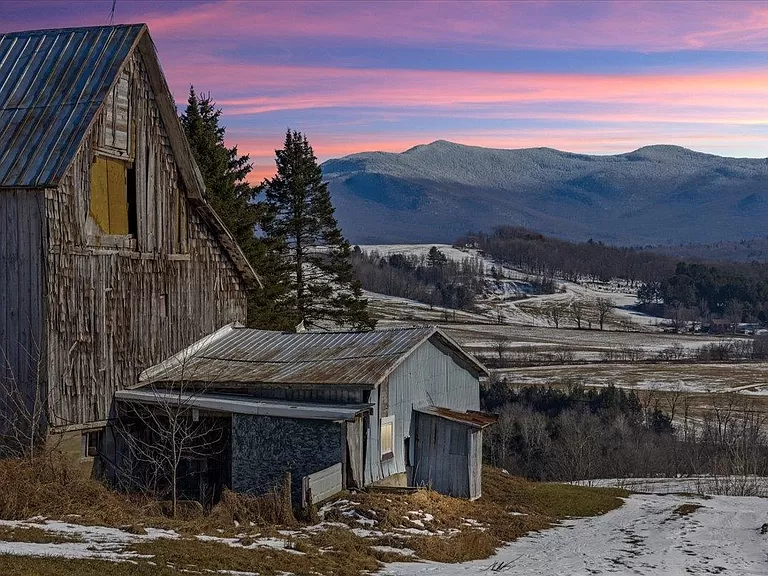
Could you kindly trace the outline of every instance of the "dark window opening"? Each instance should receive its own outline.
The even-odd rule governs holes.
[[[138,226],[137,218],[137,202],[136,171],[135,166],[132,166],[127,169],[127,197],[128,219],[128,233],[137,239]]]
[[[404,458],[406,467],[412,466],[410,454],[410,437],[404,437]]]
[[[102,430],[97,430],[95,431],[83,432],[81,444],[82,446],[82,450],[81,457],[94,457],[98,454],[101,438]]]

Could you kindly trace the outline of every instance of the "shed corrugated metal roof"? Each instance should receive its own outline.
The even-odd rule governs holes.
[[[140,384],[164,382],[247,383],[282,384],[315,384],[375,386],[385,379],[406,357],[426,340],[436,337],[453,348],[457,354],[480,375],[487,375],[485,368],[436,327],[425,327],[381,330],[365,332],[289,333],[249,329],[235,325],[229,325],[201,340],[169,359],[144,371],[140,377]]]
[[[75,155],[77,148],[113,83],[123,63],[146,26],[133,25],[59,29],[0,34],[0,187],[55,187]]]
[[[469,426],[475,428],[481,429],[491,425],[497,422],[498,418],[498,414],[486,413],[475,411],[460,412],[448,408],[437,406],[428,406],[424,407],[416,407],[415,411],[441,418]]]
[[[262,399],[245,396],[160,390],[151,389],[122,390],[115,393],[115,399],[130,402],[166,406],[181,406],[203,410],[230,413],[317,420],[344,421],[353,421],[357,415],[371,411],[372,404],[329,404],[305,403],[281,400]]]

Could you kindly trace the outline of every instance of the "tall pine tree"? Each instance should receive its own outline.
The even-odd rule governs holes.
[[[180,119],[206,186],[206,198],[238,242],[246,257],[262,279],[263,289],[255,288],[249,292],[247,322],[249,326],[271,329],[283,329],[291,327],[291,319],[280,306],[287,288],[287,270],[280,256],[283,249],[279,244],[280,240],[257,236],[257,229],[267,227],[273,215],[267,203],[255,201],[261,190],[248,184],[247,177],[253,168],[248,155],[239,155],[236,147],[227,147],[224,142],[225,128],[220,125],[221,110],[217,109],[210,95],[197,95],[191,86],[187,106]]]
[[[351,247],[339,229],[327,185],[322,180],[322,172],[307,138],[298,132],[287,130],[283,150],[276,150],[277,175],[265,183],[266,200],[274,216],[266,228],[267,235],[277,244],[285,247],[285,258],[290,267],[289,296],[296,314],[295,320],[314,325],[328,322],[359,328],[372,328],[374,324],[367,312],[367,300],[363,298],[360,283],[355,278],[351,262]]]

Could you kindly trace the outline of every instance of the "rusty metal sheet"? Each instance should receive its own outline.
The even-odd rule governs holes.
[[[290,333],[256,330],[230,325],[203,339],[176,355],[142,373],[140,384],[159,382],[201,382],[220,385],[246,383],[305,385],[321,384],[375,387],[406,357],[421,344],[440,331],[434,327],[424,327],[380,330],[365,332],[322,332]]]
[[[438,417],[475,428],[484,428],[497,422],[498,418],[498,414],[486,413],[474,411],[461,412],[447,408],[438,406],[430,406],[426,407],[419,407],[415,408],[416,411],[422,413]]]
[[[44,30],[0,34],[0,187],[55,187],[76,153],[78,147],[138,38],[146,29],[145,24]]]

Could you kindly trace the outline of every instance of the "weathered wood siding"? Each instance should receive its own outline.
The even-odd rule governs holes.
[[[482,496],[482,466],[483,444],[483,429],[479,430],[471,430],[469,437],[469,460],[468,465],[469,471],[469,498],[474,500]]]
[[[44,257],[45,231],[43,227],[44,209],[44,193],[40,190],[18,189],[0,189],[0,396],[0,433],[5,432],[8,419],[17,406],[9,394],[19,392],[30,402],[35,396],[34,391],[38,381],[41,354],[44,350],[43,329]]]
[[[130,145],[136,176],[136,206],[137,224],[135,238],[103,236],[89,215],[91,168],[93,157],[108,118],[103,115],[95,123],[58,188],[46,193],[48,248],[47,322],[48,374],[51,395],[50,414],[54,426],[75,425],[106,419],[114,391],[135,384],[141,370],[166,358],[225,324],[246,319],[246,296],[244,283],[215,237],[185,196],[165,128],[161,120],[140,54],[136,52],[127,65],[131,119]]]
[[[392,475],[406,472],[405,438],[413,436],[413,407],[435,405],[460,411],[479,410],[479,378],[457,362],[452,355],[429,340],[418,348],[394,371],[376,393],[371,394],[371,401],[374,405],[367,436],[368,442],[366,453],[365,476],[366,484],[379,481]],[[380,449],[380,418],[395,415],[394,432],[394,458],[382,461]],[[382,395],[385,399],[384,407],[381,402]],[[414,448],[411,442],[410,451]]]
[[[418,486],[428,486],[440,493],[457,497],[469,498],[474,484],[470,479],[470,462],[474,462],[470,448],[477,445],[469,439],[474,430],[465,425],[424,413],[416,413],[414,425],[414,452],[413,483]]]

